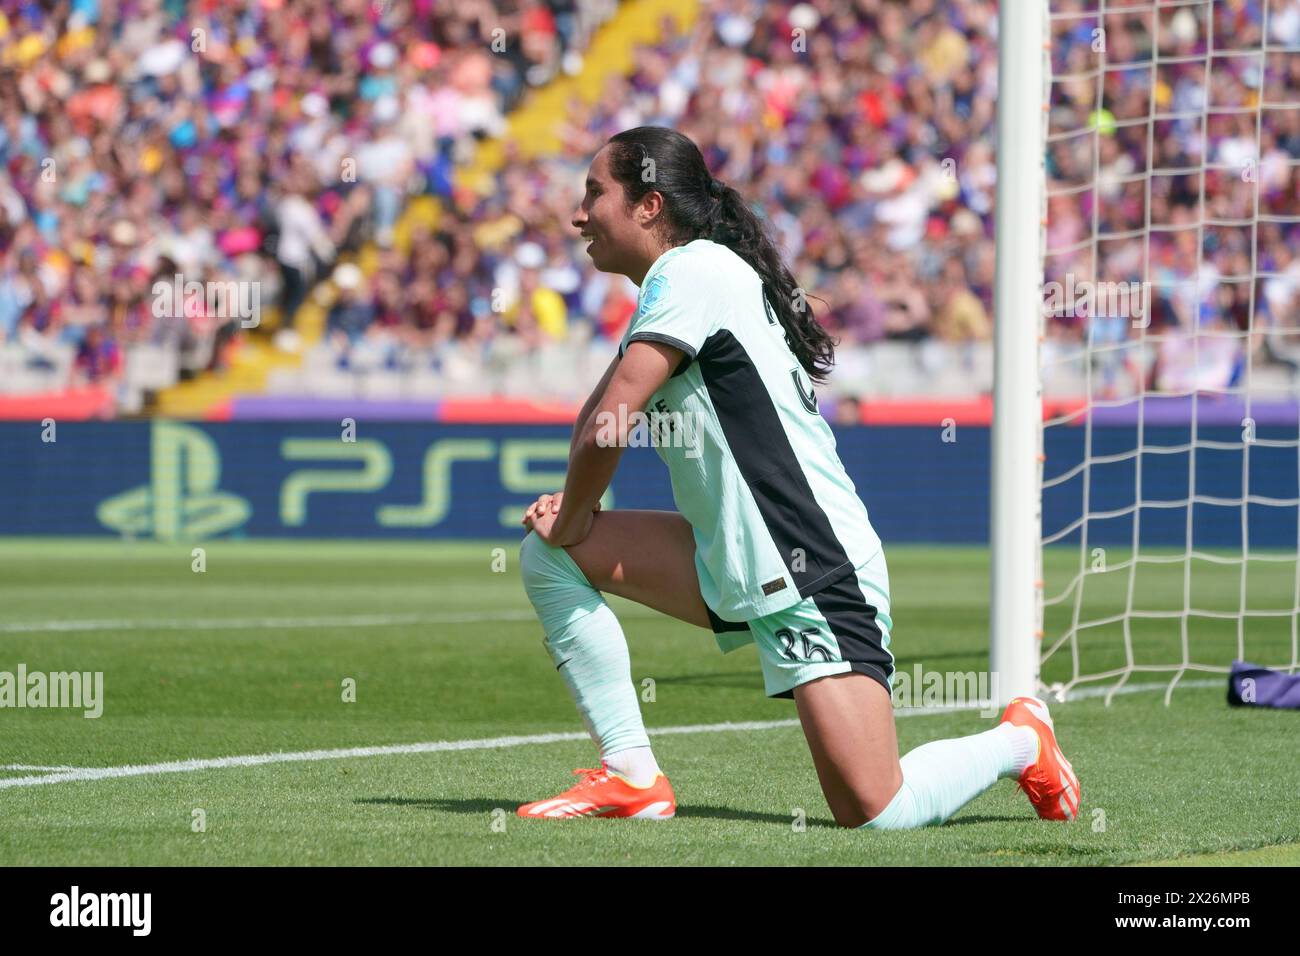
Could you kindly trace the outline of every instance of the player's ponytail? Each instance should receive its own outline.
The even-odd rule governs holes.
[[[653,189],[664,197],[664,239],[676,246],[702,237],[729,247],[760,275],[767,299],[784,330],[787,343],[812,382],[823,383],[834,362],[834,341],[818,322],[806,300],[811,297],[798,287],[763,221],[759,219],[739,192],[712,177],[697,146],[687,136],[664,127],[639,127],[619,133],[610,139],[610,173],[624,188],[627,203],[635,203]]]

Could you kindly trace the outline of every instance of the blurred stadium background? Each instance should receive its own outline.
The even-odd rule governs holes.
[[[833,423],[905,427],[872,439],[902,442],[894,461],[919,459],[937,473],[930,494],[916,491],[916,475],[861,475],[874,514],[899,516],[886,539],[987,541],[982,491],[991,406],[997,6],[985,0],[875,0],[759,3],[752,0],[570,0],[446,3],[393,0],[198,2],[5,2],[0,27],[0,419],[65,422],[162,416],[208,422],[283,420],[567,424],[607,363],[635,307],[635,286],[592,269],[569,222],[588,161],[609,134],[638,124],[673,124],[698,142],[716,176],[739,184],[768,218],[822,322],[841,339],[836,373],[821,397]],[[1154,290],[1147,343],[1113,316],[1053,315],[1045,327],[1043,384],[1050,412],[1082,407],[1091,366],[1094,398],[1238,386],[1249,363],[1253,388],[1284,391],[1297,380],[1300,247],[1294,223],[1260,226],[1252,336],[1210,339],[1195,329],[1246,328],[1250,248],[1239,231],[1208,247],[1199,288]],[[1121,227],[1142,203],[1128,174],[1148,167],[1145,123],[1099,136],[1098,176],[1110,183],[1095,227],[1086,195],[1053,198],[1047,246],[1081,250],[1049,261],[1048,278],[1087,269],[1093,230]],[[1068,17],[1096,3],[1054,2],[1053,72],[1086,68],[1097,24],[1106,24],[1114,60],[1150,50],[1151,13]],[[1208,8],[1218,33],[1243,46],[1261,42],[1264,4],[1233,0],[1163,9],[1162,55],[1205,52]],[[1300,209],[1300,110],[1271,121],[1259,146],[1261,209],[1294,217]],[[25,487],[54,491],[39,510],[68,524],[16,523],[8,532],[103,532],[105,524],[20,465]],[[1110,121],[1146,111],[1144,72],[1113,71],[1105,79]],[[1087,129],[1093,105],[1089,82],[1054,89],[1052,129]],[[1160,165],[1199,161],[1199,128],[1180,122],[1159,129]],[[972,428],[962,464],[905,430],[951,420]],[[1160,181],[1152,205],[1175,221],[1197,216],[1194,179]],[[1248,115],[1211,134],[1215,160],[1255,155],[1253,123]],[[1161,110],[1198,97],[1194,64],[1161,75],[1155,96]],[[1068,140],[1048,150],[1049,183],[1072,183],[1090,160]],[[1272,0],[1269,44],[1300,44],[1300,4]],[[1152,247],[1152,275],[1176,272],[1196,241],[1186,233]],[[1300,90],[1300,56],[1269,73],[1277,99]],[[145,435],[127,428],[119,466],[140,468]],[[258,304],[256,316],[204,297],[213,285]],[[1143,240],[1133,236],[1104,253],[1130,272]],[[1207,200],[1226,215],[1242,211],[1210,187]],[[170,296],[182,281],[205,283],[197,295]],[[1088,353],[1088,336],[1115,347]],[[665,489],[649,478],[652,507]]]
[[[632,283],[593,271],[570,222],[590,159],[609,135],[640,124],[671,125],[698,142],[715,176],[738,187],[768,219],[818,317],[842,342],[819,404],[891,558],[901,663],[986,668],[998,24],[992,0],[223,0],[0,0],[0,532],[1,666],[100,667],[116,675],[118,723],[68,736],[26,713],[0,787],[33,770],[291,748],[551,731],[576,720],[534,639],[540,635],[516,578],[488,575],[482,546],[518,542],[520,512],[539,493],[561,488],[573,419],[636,309]],[[1072,415],[1093,399],[1117,404],[1092,427],[1047,430],[1047,460],[1060,469],[1118,452],[1122,474],[1098,472],[1090,504],[1074,490],[1044,495],[1044,529],[1098,514],[1082,543],[1109,545],[1117,568],[1129,543],[1174,549],[1173,567],[1093,596],[1083,620],[1133,610],[1133,593],[1181,613],[1184,632],[1158,618],[1085,642],[1084,671],[1196,661],[1222,669],[1238,651],[1247,562],[1191,576],[1193,551],[1274,547],[1288,559],[1254,575],[1250,602],[1280,608],[1249,645],[1296,669],[1297,390],[1300,386],[1300,108],[1221,120],[1204,138],[1197,123],[1170,120],[1149,145],[1147,114],[1202,108],[1208,33],[1239,46],[1300,49],[1300,0],[1169,0],[1099,15],[1097,0],[1052,0],[1051,70],[1062,75],[1091,70],[1100,25],[1115,63],[1159,53],[1186,63],[1164,71],[1105,71],[1100,111],[1091,81],[1054,87],[1049,129],[1087,131],[1096,159],[1061,139],[1047,154],[1049,279],[1067,274],[1178,276],[1199,265],[1195,286],[1153,287],[1148,340],[1117,315],[1050,314],[1043,333],[1045,417]],[[1161,752],[1163,777],[1143,776],[1161,743],[1145,708],[1118,717],[1078,705],[1074,733],[1097,741],[1076,760],[1131,828],[1100,836],[1031,834],[1006,794],[981,797],[982,820],[941,846],[904,836],[883,858],[897,862],[1120,862],[1297,842],[1300,833],[1267,808],[1295,791],[1295,767],[1273,769],[1243,813],[1230,759],[1271,766],[1276,738],[1219,723],[1223,681],[1216,680],[1167,734],[1202,749]],[[482,789],[523,799],[557,763],[535,756],[526,786],[506,757],[463,777],[444,753],[431,815],[401,824],[442,842],[359,842],[364,822],[401,807],[352,780],[347,804],[309,822],[281,807],[301,831],[268,838],[249,790],[216,791],[243,835],[203,850],[164,833],[127,850],[86,833],[125,833],[156,806],[157,791],[125,784],[112,806],[15,782],[3,858],[119,862],[444,862],[474,858],[456,814],[486,812]],[[646,718],[654,724],[771,716],[753,660],[720,659],[699,635],[620,603],[635,630],[634,660],[679,695]],[[1245,386],[1256,392],[1260,435],[1286,439],[1277,460],[1145,455],[1145,495],[1188,501],[1133,528],[1134,395],[1205,395],[1198,422],[1177,398],[1140,433],[1147,444],[1237,436]],[[754,818],[788,827],[786,787],[820,808],[802,740],[789,728],[771,732],[771,760],[789,772],[705,794],[719,806],[773,796],[779,813],[707,813],[694,861],[730,853]],[[1271,55],[1263,74],[1225,68],[1214,93],[1248,112],[1262,101],[1300,103],[1300,54]],[[605,506],[673,508],[667,476],[649,448],[628,450]],[[1259,210],[1244,208],[1227,175],[1151,179],[1149,204],[1133,178],[1154,167],[1250,162],[1258,175]],[[1258,229],[1169,238],[1096,240],[1141,221],[1181,223],[1258,214]],[[337,717],[337,675],[360,672],[384,693],[363,718]],[[1079,596],[1048,613],[1072,638],[1043,678],[1078,677]],[[1222,616],[1214,633],[1186,635],[1190,592]],[[236,542],[243,538],[412,538],[420,544]],[[1077,530],[1044,569],[1065,581],[1081,553]],[[855,861],[856,845],[811,842],[800,859]],[[965,734],[958,718],[942,717],[900,738]],[[671,839],[636,835],[649,859],[678,859]],[[212,570],[192,575],[189,545],[207,542]],[[393,793],[427,785],[391,763]],[[1242,499],[1218,510],[1191,503],[1193,492]],[[1290,504],[1264,514],[1243,502],[1250,492]],[[274,779],[290,800],[304,779],[282,769]],[[681,762],[716,760],[678,736]],[[559,860],[539,842],[511,860]],[[173,282],[205,284],[177,307]],[[220,309],[205,296],[213,285],[235,291]],[[320,800],[341,784],[315,769]],[[722,756],[743,764],[745,743],[726,743]],[[1133,738],[1133,760],[1105,744]],[[327,848],[313,827],[341,827]],[[1175,820],[1155,811],[1191,800]]]
[[[839,371],[827,394],[836,422],[888,417],[893,402],[933,397],[974,400],[991,390],[996,7],[985,0],[876,0],[756,3],[751,0],[568,0],[446,3],[372,0],[195,3],[74,1],[4,4],[0,93],[0,416],[47,413],[61,420],[165,414],[212,420],[333,413],[338,401],[421,403],[433,421],[483,397],[533,417],[543,402],[579,402],[603,369],[635,306],[632,283],[593,271],[569,223],[587,162],[608,135],[639,124],[675,125],[699,143],[716,175],[739,184],[766,213],[827,327],[843,338]],[[1300,275],[1295,239],[1278,226],[1261,235],[1259,258],[1279,275],[1261,290],[1261,373],[1291,379],[1300,350],[1292,333]],[[1104,387],[1120,395],[1147,381],[1228,385],[1243,362],[1231,348],[1194,368],[1190,350],[1172,344],[1158,352],[1107,357]],[[259,283],[262,316],[254,329],[232,316],[156,316],[154,283],[184,280]],[[1244,327],[1244,287],[1208,277],[1198,296],[1156,296],[1152,325],[1187,329],[1197,308]],[[1297,211],[1296,153],[1300,119],[1293,111],[1262,143],[1265,198],[1277,212]],[[1147,130],[1137,126],[1103,138],[1102,175],[1131,172]],[[1216,3],[1220,33],[1258,41],[1262,2]],[[1087,58],[1094,20],[1077,20],[1056,32],[1053,64],[1063,70]],[[1087,236],[1086,210],[1062,201],[1053,211],[1051,245]],[[1273,2],[1271,43],[1300,44],[1300,15],[1293,4]],[[1045,387],[1049,396],[1078,399],[1083,388],[1080,362],[1060,362]],[[1077,350],[1086,330],[1082,316],[1051,321],[1048,350]],[[1251,119],[1245,116],[1218,146],[1223,156],[1254,152]],[[1197,131],[1189,126],[1160,139],[1168,165],[1189,154]],[[1146,92],[1129,74],[1113,74],[1115,115]],[[1087,83],[1056,104],[1085,126],[1090,103]],[[1195,94],[1196,77],[1187,70],[1159,92],[1169,105]],[[1219,274],[1236,274],[1249,250],[1230,245],[1213,256]],[[1052,155],[1063,179],[1078,157],[1063,146]],[[1102,213],[1120,220],[1131,198],[1118,196]],[[1173,189],[1162,201],[1186,209],[1196,198]],[[807,31],[806,53],[790,50],[797,27]],[[1204,42],[1193,25],[1179,53]],[[1136,41],[1112,30],[1114,50]]]
[[[276,414],[301,398],[425,402],[472,397],[580,400],[602,371],[635,306],[632,283],[592,271],[569,223],[588,161],[608,135],[637,124],[673,124],[698,141],[716,174],[739,183],[768,211],[806,288],[833,305],[823,320],[845,338],[837,417],[858,420],[853,396],[978,395],[988,390],[992,260],[994,12],[988,3],[865,3],[525,2],[448,4],[351,0],[341,3],[20,3],[6,14],[2,207],[5,256],[0,308],[6,403],[23,409],[39,394],[67,416],[102,417],[158,412],[210,419]],[[153,284],[184,279],[259,282],[266,314],[254,331],[221,317],[155,318]],[[796,24],[809,32],[807,56],[793,54],[788,36]],[[843,72],[844,62],[874,67],[858,81]],[[959,161],[959,178],[939,168],[946,156]]]

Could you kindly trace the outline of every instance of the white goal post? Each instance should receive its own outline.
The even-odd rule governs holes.
[[[997,137],[994,405],[991,441],[991,552],[990,665],[1003,706],[1014,696],[1038,693],[1040,572],[1041,392],[1040,359],[1043,219],[1046,210],[1044,158],[1047,0],[1023,0],[1014,4],[1004,0],[999,7]]]

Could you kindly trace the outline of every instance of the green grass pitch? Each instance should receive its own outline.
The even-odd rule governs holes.
[[[1001,781],[941,827],[892,834],[843,830],[832,825],[791,702],[766,700],[753,648],[722,656],[709,633],[611,597],[629,639],[635,681],[655,698],[641,705],[650,730],[759,720],[776,726],[666,733],[651,737],[679,795],[675,821],[523,821],[512,815],[517,804],[553,794],[571,782],[570,770],[597,762],[518,580],[517,541],[408,543],[221,541],[205,543],[206,571],[192,571],[191,545],[113,541],[0,539],[0,671],[103,671],[105,701],[98,720],[67,709],[0,709],[0,865],[598,864],[1101,865],[1161,862],[1279,865],[1300,864],[1300,819],[1293,811],[1300,773],[1294,754],[1300,713],[1228,708],[1223,676],[1189,672],[1166,708],[1162,691],[1075,700],[1053,707],[1060,739],[1084,784],[1083,813],[1072,826],[1040,821],[1011,781]],[[982,671],[987,668],[988,555],[984,549],[887,546],[893,588],[894,648],[900,670]],[[560,740],[376,755],[225,763],[96,779],[65,779],[56,768],[148,767],[169,762],[568,733]],[[900,748],[988,729],[993,723],[972,711],[899,716]],[[1178,621],[1143,619],[1128,638],[1138,664],[1182,660]],[[1251,606],[1291,607],[1295,564],[1251,563]],[[1212,620],[1186,637],[1191,661],[1225,666],[1235,654],[1238,625]],[[1268,618],[1245,626],[1247,655],[1268,663],[1290,659],[1290,619]],[[1240,600],[1240,567],[1196,564],[1195,600],[1231,609]],[[1079,643],[1081,671],[1105,670],[1127,654],[1121,628],[1087,630]],[[1182,606],[1182,566],[1139,574],[1141,600]],[[1124,593],[1106,588],[1089,577],[1082,618],[1104,617]],[[1063,586],[1080,560],[1078,550],[1049,554],[1049,590]],[[1050,659],[1044,677],[1068,680],[1073,665],[1068,645]],[[1136,674],[1129,683],[1168,682],[1169,674]],[[355,680],[355,702],[344,701],[344,680]],[[503,548],[505,571],[493,571],[495,547]]]

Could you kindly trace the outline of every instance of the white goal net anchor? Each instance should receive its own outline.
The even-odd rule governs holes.
[[[1004,0],[1000,11],[995,404],[993,447],[991,662],[1004,697],[1053,689],[1061,699],[1081,684],[1104,688],[1107,702],[1140,674],[1166,681],[1165,703],[1187,673],[1226,674],[1237,658],[1293,672],[1300,670],[1300,414],[1300,0]]]

